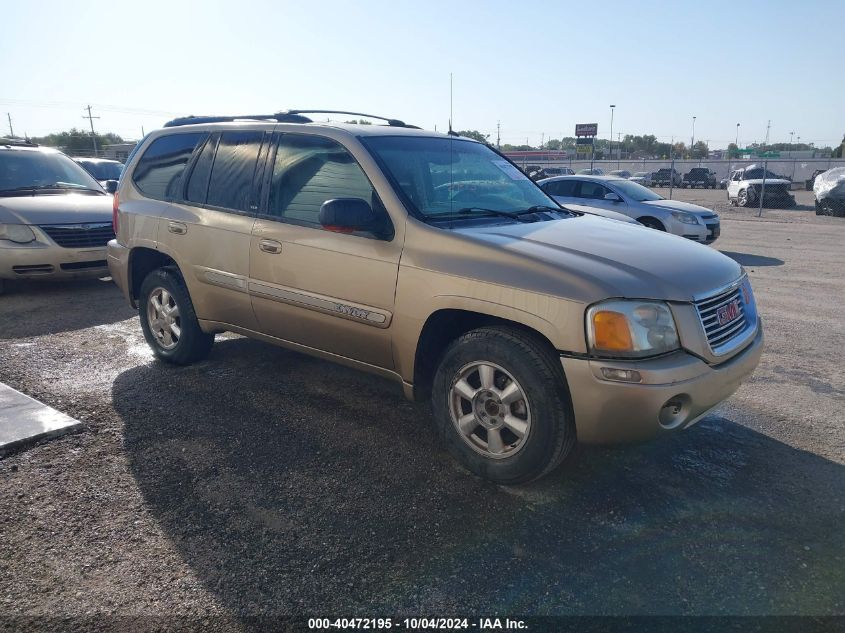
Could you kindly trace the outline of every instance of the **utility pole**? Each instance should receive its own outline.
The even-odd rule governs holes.
[[[8,124],[9,122],[10,136],[14,138],[14,135],[10,113],[7,112]]]
[[[615,107],[614,103],[610,105],[611,113],[610,131],[609,140],[609,159],[612,160],[612,144],[613,124]]]
[[[500,142],[500,121],[497,121],[497,149],[499,150],[501,149]]]
[[[674,180],[674,153],[675,155],[674,146],[674,138],[672,135],[670,145],[670,156],[671,160],[670,173],[670,194],[669,199],[671,200],[673,196]]]
[[[765,142],[765,146],[768,146],[769,142],[769,137],[771,124],[771,120],[768,120],[766,133]]]
[[[87,107],[88,115],[81,117],[88,119],[90,124],[91,130],[94,153],[95,157],[99,156],[98,155],[98,150],[94,128],[93,123],[93,119],[99,119],[100,117],[96,116],[92,116],[91,111],[91,107],[89,104]]]
[[[620,167],[621,153],[621,133],[617,133],[617,171]]]

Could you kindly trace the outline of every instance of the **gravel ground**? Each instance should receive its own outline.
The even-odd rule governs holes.
[[[801,191],[797,210],[753,212],[726,208],[724,191],[674,191],[675,197],[707,204],[724,215],[719,248],[745,265],[754,283],[767,333],[767,349],[754,378],[695,428],[647,444],[609,448],[580,448],[569,462],[540,483],[507,489],[478,480],[458,467],[436,441],[426,406],[407,403],[394,383],[236,336],[220,337],[209,360],[185,369],[154,363],[142,338],[137,318],[110,282],[18,286],[0,300],[0,380],[85,422],[85,431],[0,459],[0,610],[6,617],[47,615],[88,617],[88,628],[108,627],[107,614],[141,619],[156,615],[164,628],[185,617],[210,629],[251,628],[249,616],[297,615],[606,614],[845,614],[845,381],[843,313],[845,309],[845,220],[815,216]]]

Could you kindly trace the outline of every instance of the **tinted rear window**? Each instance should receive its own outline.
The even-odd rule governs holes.
[[[263,136],[262,131],[235,131],[224,132],[221,136],[211,174],[211,179],[208,187],[207,204],[240,211],[248,211],[250,204],[250,196],[256,163]]]
[[[164,199],[180,199],[185,168],[190,159],[195,148],[207,137],[207,133],[186,133],[164,136],[156,139],[143,154],[133,173],[133,180],[140,191],[151,198]]]
[[[577,180],[568,180],[552,181],[542,186],[542,189],[547,193],[554,196],[559,196],[574,197],[577,183]]]

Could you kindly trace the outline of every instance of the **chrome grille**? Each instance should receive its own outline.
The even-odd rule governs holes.
[[[696,307],[710,347],[714,352],[745,331],[748,325],[744,303],[742,299],[740,286],[736,286],[714,296],[697,302]],[[739,317],[723,325],[719,325],[718,310],[736,300],[739,307]]]
[[[61,247],[70,248],[83,248],[104,247],[109,241],[115,237],[111,222],[105,223],[75,224],[49,225],[40,225],[41,229],[54,241]]]

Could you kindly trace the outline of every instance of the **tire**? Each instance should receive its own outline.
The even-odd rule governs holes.
[[[815,203],[815,213],[817,216],[826,215],[825,208],[824,210],[823,205],[820,204],[818,200],[816,200]]]
[[[750,207],[753,203],[753,194],[751,194],[747,188],[739,191],[737,198],[737,206],[742,207]]]
[[[513,485],[535,480],[556,468],[570,453],[576,441],[574,418],[567,383],[558,359],[534,337],[515,328],[495,326],[473,330],[454,341],[446,350],[434,377],[431,402],[438,433],[451,454],[470,472],[498,484]],[[503,403],[500,396],[513,398],[509,403]]]
[[[145,339],[156,357],[166,362],[181,365],[187,365],[201,360],[207,357],[214,342],[214,335],[205,333],[200,328],[192,302],[183,280],[177,271],[167,268],[160,268],[149,273],[142,283],[140,290],[139,305],[140,320]]]
[[[643,217],[638,219],[638,222],[646,227],[665,232],[666,229],[662,222],[654,218],[650,217]]]

